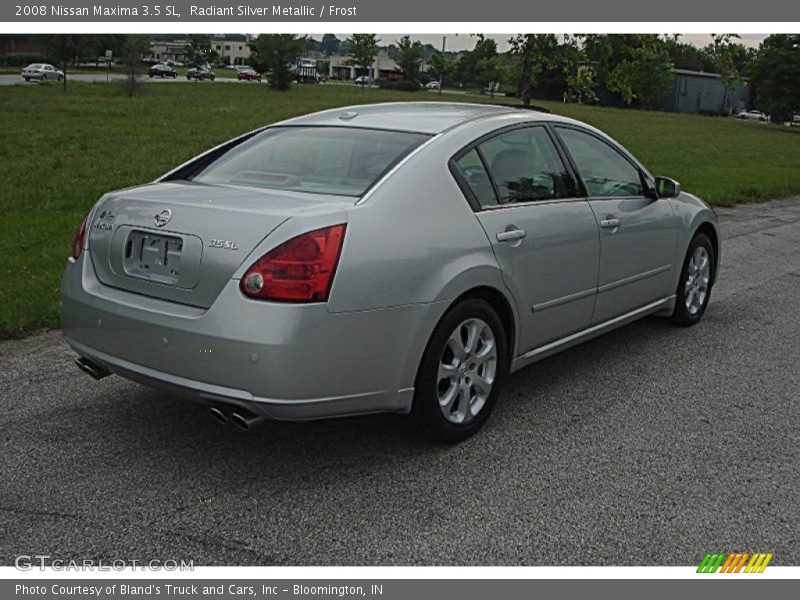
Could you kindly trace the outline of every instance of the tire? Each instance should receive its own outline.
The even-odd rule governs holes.
[[[30,77],[24,77],[24,79],[26,82],[30,82]]]
[[[501,319],[488,302],[474,297],[463,301],[449,310],[434,330],[424,354],[417,373],[412,414],[431,436],[444,443],[457,443],[476,433],[489,417],[507,376],[509,365],[507,338]],[[470,342],[470,335],[478,341]],[[475,384],[483,380],[484,386]],[[465,345],[468,352],[463,356]],[[484,384],[489,380],[488,390]],[[439,378],[442,373],[450,374]]]
[[[676,305],[670,320],[681,326],[691,326],[697,323],[702,317],[708,305],[715,277],[716,261],[713,244],[707,235],[698,232],[694,237],[689,245],[686,256],[684,260],[676,293]]]
[[[57,78],[58,83],[59,82],[62,82],[64,78],[63,76],[59,75]]]

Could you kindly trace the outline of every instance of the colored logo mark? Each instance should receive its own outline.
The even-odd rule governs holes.
[[[752,553],[744,552],[728,553],[723,552],[719,553],[706,553],[703,559],[697,569],[696,573],[737,573],[741,572],[748,573],[763,573],[773,557],[773,553]]]

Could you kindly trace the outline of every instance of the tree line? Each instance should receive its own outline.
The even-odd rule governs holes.
[[[785,122],[800,108],[800,34],[774,34],[765,38],[759,47],[746,47],[737,34],[713,34],[707,46],[699,47],[682,40],[680,35],[634,34],[519,34],[509,37],[510,51],[500,52],[495,40],[475,33],[475,45],[471,51],[445,52],[405,36],[385,48],[397,63],[407,82],[415,83],[421,79],[423,59],[426,63],[425,77],[462,88],[487,88],[493,90],[492,84],[501,83],[508,94],[520,96],[523,105],[530,105],[534,98],[588,103],[597,102],[602,90],[610,94],[625,106],[652,108],[673,87],[674,69],[716,73],[729,93],[739,83],[747,80],[754,90],[755,105],[772,116],[774,121]],[[349,64],[368,71],[379,51],[377,35],[360,33],[340,41],[335,34],[324,34],[321,40],[294,36],[307,52],[324,55],[343,54],[349,56]]]
[[[771,115],[775,121],[786,121],[800,106],[800,34],[774,34],[765,38],[758,48],[746,48],[736,34],[714,34],[708,46],[698,47],[682,40],[679,35],[633,34],[519,34],[509,37],[509,51],[500,52],[495,40],[477,33],[473,50],[447,53],[405,35],[384,47],[398,65],[407,90],[418,89],[418,82],[432,78],[453,87],[494,89],[491,84],[500,83],[507,94],[519,96],[523,104],[530,105],[534,98],[588,103],[597,102],[602,91],[613,94],[622,105],[650,108],[672,87],[673,68],[716,73],[728,89],[747,78],[755,93],[755,106]],[[250,65],[270,74],[269,83],[273,89],[289,89],[293,76],[291,68],[297,58],[306,55],[346,55],[348,64],[368,73],[379,51],[379,40],[376,34],[356,34],[341,40],[334,34],[324,34],[320,40],[292,34],[262,34],[251,41]],[[135,63],[148,53],[149,38],[137,35],[54,34],[37,36],[46,57],[64,71],[77,62],[96,59],[110,49],[133,72]],[[190,64],[212,61],[219,58],[211,48],[211,37],[207,35],[187,36],[187,57]]]

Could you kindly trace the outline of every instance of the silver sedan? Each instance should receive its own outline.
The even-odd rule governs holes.
[[[29,65],[22,70],[21,75],[25,81],[36,80],[44,81],[49,80],[53,80],[61,82],[64,78],[64,73],[52,65],[43,63],[34,63]]]
[[[238,137],[183,164],[152,183],[104,194],[80,225],[61,286],[63,332],[82,369],[98,379],[111,373],[199,400],[221,422],[248,428],[265,419],[298,420],[382,412],[412,414],[442,441],[457,442],[478,430],[494,408],[507,375],[536,361],[642,317],[659,314],[681,325],[697,324],[706,309],[718,269],[720,251],[716,217],[710,208],[671,179],[656,177],[613,139],[586,124],[554,115],[495,106],[454,103],[396,103],[334,109],[282,122]]]

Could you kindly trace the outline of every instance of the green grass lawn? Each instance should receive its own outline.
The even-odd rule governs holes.
[[[270,92],[265,85],[248,85],[179,83],[147,86],[145,95],[132,98],[119,95],[116,85],[71,82],[65,95],[57,84],[0,87],[0,161],[4,175],[0,189],[0,337],[18,336],[38,328],[56,325],[60,277],[75,231],[82,217],[102,193],[121,187],[147,182],[201,151],[238,134],[273,121],[326,108],[358,103],[400,100],[477,100],[459,95],[393,92],[345,85],[300,85],[285,93]],[[554,111],[589,122],[612,134],[656,173],[678,178],[684,188],[717,205],[782,197],[800,192],[800,131],[721,118],[542,103]]]

